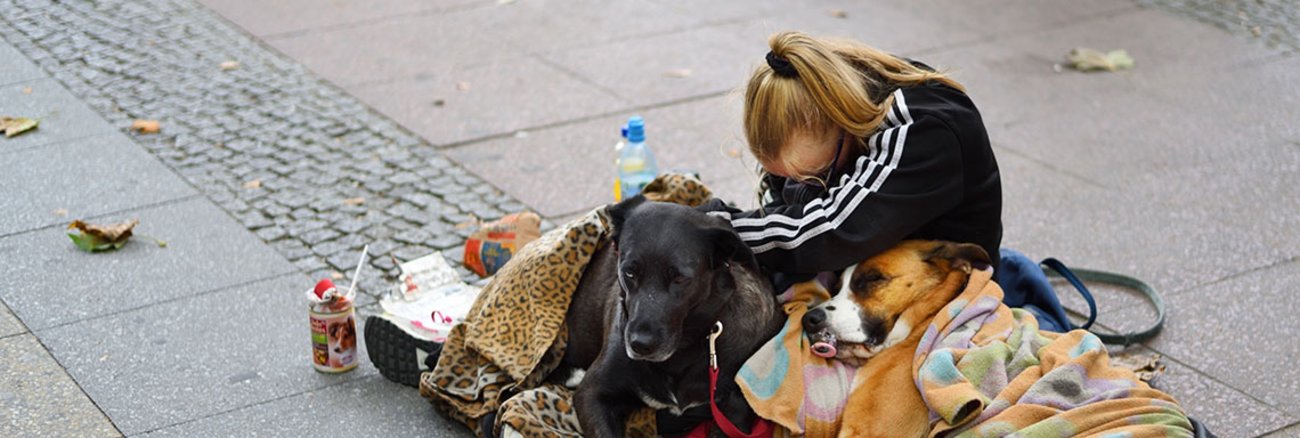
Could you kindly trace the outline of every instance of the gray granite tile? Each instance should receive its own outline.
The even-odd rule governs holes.
[[[773,33],[787,31],[800,31],[819,37],[850,38],[888,52],[907,55],[979,39],[980,34],[945,18],[945,14],[922,14],[905,10],[906,6],[877,2],[813,1],[803,7],[786,7],[768,11],[757,17],[719,26],[720,30],[739,35],[748,49],[744,52],[759,62],[769,49],[768,40]]]
[[[1272,438],[1281,438],[1285,437],[1289,438],[1300,437],[1300,423],[1296,423],[1284,428],[1270,432],[1264,436]]]
[[[295,271],[295,267],[206,199],[195,199],[110,216],[87,218],[96,222],[111,223],[137,217],[141,222],[135,229],[136,236],[122,249],[103,253],[86,253],[76,248],[61,228],[51,228],[0,239],[0,260],[4,265],[18,267],[0,278],[0,296],[29,327],[35,330],[167,301],[250,281]],[[167,241],[164,249],[142,235]]]
[[[52,353],[123,432],[136,434],[305,393],[375,374],[375,369],[365,364],[350,373],[338,375],[322,374],[312,369],[307,305],[302,292],[312,286],[309,277],[295,274],[184,299],[163,303],[106,317],[36,332]],[[358,341],[360,357],[365,357],[364,346]]]
[[[1238,390],[1228,386],[1177,361],[1164,358],[1160,362],[1166,366],[1166,370],[1155,382],[1155,387],[1175,397],[1188,415],[1203,423],[1212,432],[1221,437],[1233,437],[1256,436],[1296,421],[1295,417],[1265,404]],[[1150,350],[1134,347],[1141,354],[1151,354]]]
[[[1265,252],[1278,253],[1284,258],[1300,256],[1300,233],[1295,232],[1300,226],[1300,204],[1300,144],[1262,144],[1253,148],[1252,154],[1169,171],[1148,173],[1134,179],[1130,189],[1141,195],[1157,200],[1168,209],[1185,212],[1191,221],[1222,225],[1226,228],[1245,230],[1248,234],[1240,244]]]
[[[732,34],[714,29],[703,28],[686,31],[664,34],[558,51],[541,53],[548,60],[566,68],[587,81],[609,90],[638,105],[665,102],[713,93],[732,91],[742,86],[755,63],[760,62],[766,46],[762,41],[746,42]]]
[[[0,187],[5,187],[6,196],[0,197],[0,210],[8,212],[0,217],[0,235],[15,233],[103,214],[195,195],[196,191],[137,145],[130,142],[124,135],[104,132],[103,135],[7,153],[0,153],[0,168],[8,169],[0,174]],[[61,209],[67,211],[63,217],[55,213]]]
[[[612,184],[616,173],[614,146],[618,139],[618,132],[628,115],[620,115],[530,132],[525,135],[496,139],[448,150],[449,156],[476,174],[488,176],[497,186],[546,217],[584,212],[591,208],[612,201]],[[675,106],[641,113],[647,122],[647,143],[655,155],[661,171],[673,169],[690,169],[700,173],[707,186],[737,177],[742,169],[738,166],[722,165],[715,154],[700,152],[713,148],[715,143],[705,138],[693,128],[669,116]]]
[[[508,26],[494,26],[492,21],[484,30],[503,37],[517,47],[528,52],[539,52],[571,47],[584,46],[619,40],[637,39],[652,35],[676,32],[699,27],[708,21],[707,17],[682,12],[666,5],[647,1],[562,0],[532,0],[515,2],[498,6],[491,11],[497,21]]]
[[[0,338],[22,333],[28,332],[26,327],[9,309],[6,305],[0,303]]]
[[[1169,318],[1161,335],[1146,345],[1295,417],[1300,415],[1300,373],[1291,363],[1295,357],[1300,357],[1300,344],[1293,339],[1293,334],[1300,332],[1300,320],[1293,317],[1300,309],[1300,305],[1295,298],[1295,285],[1300,284],[1300,263],[1294,261],[1247,272],[1184,293],[1167,295]],[[1131,329],[1133,323],[1145,319],[1139,309],[1116,312],[1109,324],[1119,329]]]
[[[1056,257],[1070,265],[1123,273],[1144,280],[1167,296],[1254,267],[1265,266],[1290,257],[1284,249],[1265,247],[1255,244],[1254,232],[1248,228],[1232,227],[1216,219],[1200,217],[1192,210],[1168,204],[1135,190],[1118,191],[1100,187],[1045,164],[999,149],[999,162],[1004,185],[1004,246],[1018,249],[1035,258]]]
[[[531,56],[463,67],[456,67],[418,79],[409,79],[379,84],[349,87],[359,98],[431,142],[439,145],[521,130],[613,111],[627,105],[622,99],[573,77],[569,74]]]
[[[311,0],[284,0],[269,2],[242,0],[200,0],[201,4],[219,13],[258,37],[273,38],[289,33],[299,33],[328,28],[366,23],[396,17],[418,14],[433,14],[443,10],[477,4],[482,5],[487,2],[472,0],[392,0],[377,2],[354,0],[338,0],[326,2]]]
[[[0,355],[6,359],[0,362],[0,435],[13,437],[20,436],[122,436],[114,426],[42,346],[36,338],[29,333],[0,339]]]
[[[1096,19],[1071,22],[1049,28],[1042,32],[1032,32],[999,39],[1002,44],[1040,56],[1063,61],[1066,54],[1073,48],[1082,46],[1100,50],[1125,49],[1135,60],[1134,74],[1145,71],[1177,71],[1198,70],[1234,64],[1283,52],[1282,48],[1270,48],[1247,39],[1230,36],[1227,32],[1209,25],[1154,9],[1133,9],[1129,11]],[[1075,8],[1091,8],[1095,5],[1087,4]],[[1097,9],[1115,8],[1114,2],[1110,2],[1110,6]]]
[[[653,3],[662,4],[670,9],[689,16],[701,18],[710,23],[723,23],[734,22],[757,18],[773,12],[805,7],[808,2],[802,1],[778,0],[750,0],[741,2],[727,1],[717,1],[705,2],[690,0],[653,0]]]
[[[930,17],[944,25],[975,33],[977,39],[988,39],[997,37],[1017,35],[1079,23],[1137,9],[1136,5],[1129,1],[1121,0],[1102,0],[1083,2],[1068,0],[992,0],[977,2],[969,2],[958,0],[921,0],[917,1],[891,1],[889,5],[921,17]]]
[[[417,15],[269,40],[268,43],[332,82],[345,87],[361,83],[377,83],[402,78],[435,77],[449,73],[454,67],[477,64],[497,59],[516,59],[522,53],[491,30],[496,26],[510,26],[509,17],[502,16],[499,8],[478,8],[431,15]]]
[[[37,79],[44,78],[45,74],[14,47],[0,41],[0,62],[3,66],[0,70],[0,86],[4,86],[8,87],[11,84]],[[26,85],[19,85],[20,89]]]
[[[1295,93],[1285,92],[1297,88],[1291,76],[1296,64],[1279,61],[1274,69],[1252,68],[1242,64],[1268,53],[1250,42],[1221,37],[1221,31],[1154,11],[1137,11],[1103,19],[922,55],[921,60],[952,70],[953,77],[964,83],[983,114],[993,142],[1047,162],[1067,163],[1076,172],[1119,188],[1135,176],[1257,154],[1257,148],[1300,138],[1291,109],[1300,103]],[[1057,72],[1052,69],[1075,44],[1103,49],[1128,48],[1138,62],[1135,69],[1118,73],[1083,73],[1067,70]],[[1208,47],[1192,44],[1169,44],[1165,41],[1207,41]],[[1199,108],[1216,108],[1212,115]]]
[[[78,99],[69,93],[53,79],[41,79],[17,84],[0,85],[0,115],[12,117],[23,117],[39,119],[39,127],[33,130],[11,138],[0,137],[0,157],[31,147],[100,134],[108,134],[113,131],[110,125]]]
[[[402,436],[469,437],[473,435],[467,428],[436,413],[432,406],[414,389],[392,383],[377,375],[319,390],[249,407],[144,434],[149,437],[188,437],[269,435],[276,436],[327,435],[340,436]],[[312,415],[301,415],[308,411]]]

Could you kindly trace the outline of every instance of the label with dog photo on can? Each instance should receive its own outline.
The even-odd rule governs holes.
[[[313,309],[310,313],[313,364],[316,370],[329,373],[337,373],[349,371],[358,366],[357,353],[357,334],[354,313],[354,309],[348,307],[347,311],[332,313],[319,313]]]

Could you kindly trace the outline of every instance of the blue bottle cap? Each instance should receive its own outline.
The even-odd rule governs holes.
[[[644,125],[644,119],[640,116],[632,116],[629,119],[625,128],[625,136],[629,142],[636,143],[644,142],[645,138]]]

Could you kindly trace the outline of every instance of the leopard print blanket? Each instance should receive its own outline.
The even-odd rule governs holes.
[[[581,433],[572,404],[572,390],[543,381],[560,363],[567,341],[564,317],[585,267],[610,234],[605,208],[598,208],[564,226],[551,231],[525,247],[502,268],[482,291],[465,319],[451,330],[435,368],[421,376],[420,391],[437,409],[480,434],[483,430],[481,422],[491,413],[497,413],[493,430],[499,435],[504,427],[523,436],[580,437]],[[696,206],[711,198],[711,192],[692,175],[666,174],[656,179],[643,190],[647,199]],[[627,436],[655,436],[654,412],[646,407],[628,421]]]

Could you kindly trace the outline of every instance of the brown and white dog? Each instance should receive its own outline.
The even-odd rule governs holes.
[[[892,437],[925,436],[929,431],[928,410],[913,379],[913,357],[923,333],[935,315],[964,289],[972,269],[989,266],[990,258],[979,245],[934,241],[904,241],[897,246],[845,270],[836,287],[839,291],[832,299],[813,308],[803,318],[804,327],[814,343],[827,342],[820,337],[833,334],[837,359],[863,366],[858,373],[859,379],[847,402],[839,436],[870,437]]]
[[[329,350],[329,366],[334,367],[342,367],[352,364],[355,359],[356,349],[356,327],[353,319],[350,315],[346,320],[330,323],[327,327],[328,337],[330,341],[328,346]]]

